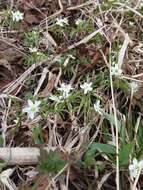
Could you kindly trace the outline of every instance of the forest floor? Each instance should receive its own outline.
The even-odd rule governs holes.
[[[84,190],[134,190],[143,189],[143,177],[142,173],[143,165],[143,0],[137,0],[15,0],[0,0],[0,148],[0,190]]]

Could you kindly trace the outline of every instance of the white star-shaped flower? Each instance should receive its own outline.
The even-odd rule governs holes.
[[[28,100],[28,106],[23,109],[23,112],[26,113],[27,113],[28,117],[28,118],[33,119],[34,119],[35,116],[37,112],[39,112],[40,107],[39,106],[41,103],[41,101],[35,101],[35,103],[34,103],[30,100]]]
[[[134,81],[130,83],[131,90],[134,92],[137,92],[138,91],[140,86],[139,85],[137,82]]]
[[[111,75],[114,76],[112,75],[117,76],[121,76],[122,72],[123,71],[119,68],[118,64],[113,65],[115,66],[111,66]]]
[[[56,22],[57,20],[56,25],[58,25],[62,27],[65,25],[68,25],[68,19],[66,18],[59,18],[61,19],[57,18],[56,20]]]
[[[69,54],[65,60],[63,65],[64,65],[65,68],[68,64],[71,58],[72,59],[74,60],[75,58],[73,55]]]
[[[62,96],[51,95],[50,94],[49,99],[57,103],[63,102]]]
[[[67,58],[68,56],[69,58],[74,60],[75,58],[72,54],[68,54]]]
[[[94,89],[92,87],[92,82],[88,83],[88,82],[83,83],[85,84],[80,85],[81,89],[85,90],[84,91],[84,94],[86,94]]]
[[[83,20],[79,18],[78,18],[75,23],[77,26],[84,23],[84,20]]]
[[[19,22],[19,21],[24,19],[24,13],[22,13],[18,10],[14,12],[12,10],[11,14],[12,12],[12,20],[18,22]]]
[[[70,95],[70,91],[74,88],[72,88],[71,84],[68,84],[62,83],[60,87],[57,89],[62,92],[62,96],[64,100],[65,99],[69,97]]]
[[[132,180],[137,177],[137,176],[139,173],[139,171],[140,173],[143,168],[143,160],[139,161],[135,158],[133,159],[133,163],[129,165],[129,169],[130,175]]]
[[[38,52],[38,48],[34,47],[33,48],[29,48],[30,53],[34,53]]]
[[[103,114],[103,109],[102,109],[100,104],[100,100],[97,100],[95,104],[94,103],[94,107],[95,111],[101,115]]]
[[[18,118],[17,118],[13,120],[15,124],[18,124],[19,120]]]

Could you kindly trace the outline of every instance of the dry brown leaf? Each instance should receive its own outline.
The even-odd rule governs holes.
[[[16,41],[16,39],[14,38],[7,38],[9,37],[5,38],[1,37],[3,38],[0,38],[0,51],[3,51],[11,47],[10,45],[15,43]]]
[[[38,11],[32,10],[30,10],[25,13],[25,17],[24,21],[25,21],[29,24],[39,24],[40,22],[43,18],[43,17]]]
[[[37,0],[21,0],[20,7],[21,7],[25,10],[26,10],[30,9],[34,6],[38,8],[44,5],[45,1],[46,0],[39,0],[41,1]]]
[[[12,73],[12,69],[10,63],[5,59],[0,59],[0,66],[2,66],[6,68]]]
[[[2,51],[0,51],[0,59],[4,59],[8,61],[9,62],[14,61],[21,58],[22,57],[22,53],[21,53],[13,47],[10,47]]]
[[[8,83],[12,81],[11,80],[15,79],[13,78],[13,74],[11,66],[8,61],[4,59],[0,59],[0,92],[2,90],[5,85],[10,84]]]

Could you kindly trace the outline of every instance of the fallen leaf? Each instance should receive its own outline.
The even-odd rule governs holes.
[[[30,9],[32,10],[27,10],[29,11],[25,12],[25,16],[24,21],[28,23],[29,24],[39,24],[42,19],[44,19],[44,16],[40,13],[34,9]]]
[[[5,59],[0,59],[0,66],[2,66],[8,69],[11,73],[12,75],[12,69],[10,63]]]
[[[9,48],[2,51],[0,51],[0,59],[4,59],[8,61],[9,62],[14,61],[23,57],[22,56],[23,54],[19,52],[21,51],[15,50],[17,49],[13,47],[9,47]]]

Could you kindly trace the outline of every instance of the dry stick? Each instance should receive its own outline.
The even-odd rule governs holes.
[[[137,78],[133,76],[131,77],[123,75],[124,76],[119,77],[122,79],[125,79],[137,82],[142,83],[143,83],[143,81],[142,80],[134,79]],[[135,78],[132,78],[133,77]]]
[[[104,26],[100,28],[87,36],[81,40],[76,43],[71,45],[71,46],[68,47],[68,50],[70,50],[82,44],[85,44],[97,34],[102,31],[103,27],[104,28],[106,27]]]
[[[134,75],[131,77],[135,78],[142,77],[143,75],[143,73],[139,73],[139,74]],[[143,60],[142,59],[142,61],[143,61]]]
[[[128,112],[128,122],[130,118],[132,104],[133,96],[134,93],[133,89],[131,89],[130,100]]]
[[[40,148],[27,148],[16,147],[14,148],[0,148],[0,159],[5,161],[7,164],[8,165],[30,165],[37,164],[38,162],[38,158],[40,155]],[[43,149],[48,151],[51,149],[47,147],[43,148]]]
[[[80,9],[85,6],[91,5],[92,4],[96,2],[93,0],[89,0],[89,1],[79,5],[68,7],[67,10],[73,10]]]
[[[97,190],[101,190],[102,187],[105,182],[113,172],[114,171],[108,173],[103,176],[100,182],[98,182],[97,189]]]
[[[122,66],[124,59],[126,51],[127,48],[129,43],[131,43],[131,41],[128,34],[127,33],[124,35],[124,39],[125,38],[122,46],[119,52],[118,61],[118,66],[121,70]]]
[[[112,101],[113,105],[114,117],[115,122],[116,134],[116,180],[117,190],[120,190],[119,181],[120,183],[119,178],[119,141],[118,130],[117,115],[115,104],[114,93],[113,85],[113,81],[111,73],[111,66],[110,69],[110,83],[111,89]],[[110,56],[111,54],[111,43],[110,45]],[[110,66],[111,64],[111,57],[110,59]]]
[[[110,84],[111,88],[112,100],[113,104],[114,116],[116,131],[116,135],[115,140],[116,138],[116,178],[117,190],[121,189],[120,188],[119,183],[120,185],[119,176],[119,143],[118,130],[117,115],[115,104],[114,94],[113,83],[111,72],[111,66],[110,69]],[[108,64],[108,63],[105,56],[103,55],[105,54],[102,54],[105,62],[106,64],[107,66]],[[109,51],[109,55],[111,55],[111,44],[109,41],[110,46]],[[110,66],[111,64],[111,60],[109,60]]]
[[[136,186],[137,186],[138,181],[141,173],[141,169],[139,169],[138,175],[137,175],[135,180],[133,186],[132,190],[137,190]]]
[[[46,66],[45,68],[44,66],[43,71],[41,77],[39,80],[38,85],[34,93],[34,95],[35,97],[38,93],[46,77],[48,72],[49,72]]]

